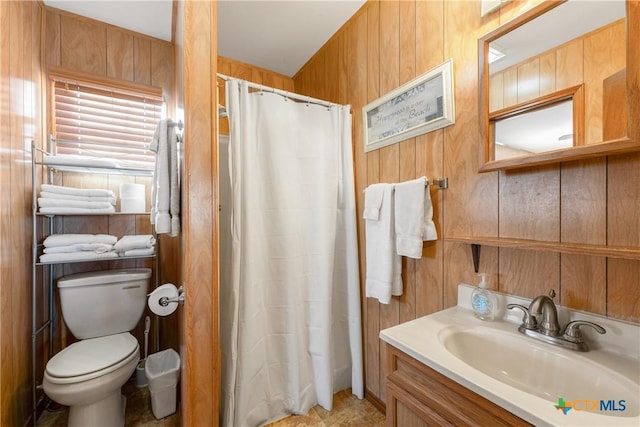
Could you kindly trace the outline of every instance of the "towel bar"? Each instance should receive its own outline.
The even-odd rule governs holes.
[[[448,187],[448,178],[443,178],[435,179],[431,180],[427,180],[426,185],[431,186],[437,186],[439,190],[440,189],[447,189]]]

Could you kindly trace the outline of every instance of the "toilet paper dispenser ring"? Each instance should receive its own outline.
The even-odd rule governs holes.
[[[167,307],[170,303],[178,303],[183,304],[185,299],[184,290],[182,285],[178,289],[178,296],[170,298],[166,296],[162,296],[158,301],[159,305],[163,307]],[[153,294],[148,294],[151,295]]]

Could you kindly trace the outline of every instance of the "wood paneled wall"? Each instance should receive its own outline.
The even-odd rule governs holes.
[[[31,203],[31,140],[39,141],[43,136],[40,56],[42,7],[38,2],[0,2],[0,196],[2,200],[0,207],[0,424],[4,426],[22,426],[29,422],[32,410],[31,337]]]
[[[47,80],[46,67],[53,65],[94,75],[98,77],[106,77],[154,86],[161,88],[169,116],[175,111],[174,88],[173,44],[53,8],[45,8],[44,23],[43,78]],[[158,239],[159,260],[137,260],[68,264],[57,267],[54,273],[56,277],[86,271],[117,268],[150,267],[154,269],[151,287],[157,282],[180,283],[181,271],[179,239],[162,235]],[[131,234],[151,234],[153,230],[146,214],[137,216],[74,217],[58,218],[58,230],[68,233],[107,233],[119,237]],[[146,185],[147,208],[150,208],[151,178],[73,173],[56,174],[56,184],[86,188],[107,188],[118,194],[120,183],[138,182]],[[158,338],[150,340],[149,353],[168,347],[178,348],[178,336],[177,317],[159,318],[146,309],[145,315],[152,317],[152,336]],[[67,340],[64,328],[56,324],[56,337],[61,334],[60,340],[56,339],[54,352],[64,345]],[[142,344],[144,324],[142,319],[134,333]],[[45,148],[46,139],[42,138],[38,142]],[[52,129],[49,122],[47,128]]]
[[[368,396],[374,400],[385,401],[384,350],[378,337],[381,329],[455,305],[458,283],[477,283],[469,245],[448,241],[446,237],[467,236],[511,237],[556,242],[588,243],[640,247],[640,216],[636,213],[640,202],[640,154],[630,154],[506,172],[478,173],[482,153],[479,133],[477,39],[540,1],[536,0],[508,2],[500,11],[481,18],[479,2],[369,0],[316,54],[294,77],[296,92],[352,106],[358,212],[362,212],[364,187],[377,182],[398,182],[425,175],[431,178],[445,176],[449,178],[449,188],[443,191],[431,190],[439,241],[425,243],[421,260],[403,259],[404,294],[383,306],[373,299],[363,299],[366,385]],[[482,246],[480,270],[487,273],[490,285],[495,290],[531,298],[555,289],[561,305],[640,323],[640,262],[633,261]],[[454,60],[456,124],[365,154],[363,149],[361,107],[448,59]],[[366,261],[363,221],[359,219],[360,262],[362,284]]]

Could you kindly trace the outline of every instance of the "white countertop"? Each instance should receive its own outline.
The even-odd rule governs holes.
[[[596,337],[585,329],[584,333],[592,350],[585,353],[568,350],[526,337],[517,331],[522,315],[521,310],[509,310],[500,320],[488,322],[475,318],[469,304],[472,287],[460,284],[458,306],[410,321],[384,330],[379,333],[381,339],[437,371],[534,425],[575,426],[640,426],[640,326],[592,314],[558,308],[560,324],[564,326],[569,320],[582,319],[597,323],[606,329],[607,333]],[[502,334],[514,334],[549,347],[550,351],[564,352],[567,357],[583,358],[595,362],[621,374],[638,386],[638,395],[625,397],[627,405],[626,413],[634,416],[612,416],[602,412],[571,410],[566,415],[555,407],[556,403],[510,386],[470,366],[450,353],[440,341],[439,333],[450,326],[466,329],[480,326],[494,328]],[[528,306],[530,300],[499,294],[502,307],[509,303],[516,303]],[[561,396],[567,401],[608,399],[607,396]],[[588,377],[589,372],[583,374]]]

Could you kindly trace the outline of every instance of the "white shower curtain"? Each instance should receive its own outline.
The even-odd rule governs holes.
[[[351,136],[351,119],[348,106],[327,107],[295,101],[274,93],[250,91],[247,82],[232,79],[227,82],[227,107],[230,125],[229,160],[231,211],[227,221],[231,229],[231,259],[222,265],[221,301],[222,395],[222,426],[256,426],[293,414],[304,414],[317,403],[331,411],[333,393],[350,387],[356,396],[364,398],[355,204]],[[221,234],[221,252],[225,252],[225,238]]]

